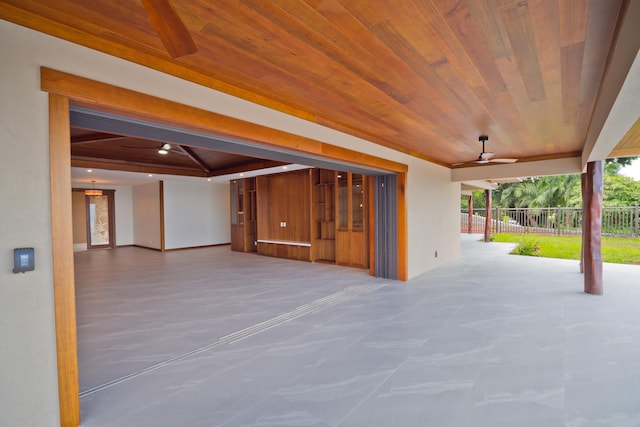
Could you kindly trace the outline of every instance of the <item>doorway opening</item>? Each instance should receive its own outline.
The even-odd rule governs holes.
[[[268,152],[270,158],[288,161],[292,158],[304,159],[310,166],[326,167],[371,175],[394,173],[398,174],[398,196],[396,208],[398,212],[398,279],[405,280],[407,275],[406,256],[406,228],[404,188],[408,167],[402,164],[294,135],[165,100],[43,68],[41,72],[42,89],[49,93],[50,152],[53,273],[58,364],[58,378],[61,425],[79,425],[80,413],[77,367],[76,321],[73,261],[72,215],[72,193],[69,171],[71,166],[70,151],[70,133],[72,104],[99,106],[103,110],[116,111],[126,117],[135,117],[134,122],[153,120],[154,128],[166,131],[182,130],[182,134],[198,140],[189,145],[211,147],[214,140],[230,143],[235,141],[238,150],[262,150]],[[215,134],[229,135],[235,139],[219,137]]]
[[[102,195],[89,195],[85,194],[85,189],[74,188],[72,195],[73,239],[74,251],[98,249],[111,249],[116,247],[115,201],[115,190],[100,190]]]

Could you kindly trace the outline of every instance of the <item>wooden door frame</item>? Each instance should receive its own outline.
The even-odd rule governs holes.
[[[41,67],[41,90],[49,94],[50,193],[51,201],[52,252],[60,421],[62,427],[77,427],[80,422],[80,411],[77,353],[74,263],[73,256],[71,183],[70,134],[70,105],[82,106],[173,126],[220,135],[254,143],[296,151],[302,154],[324,157],[329,160],[336,160],[396,173],[398,177],[398,271],[400,280],[407,280],[407,241],[405,192],[407,165],[329,144],[167,100],[121,88],[47,68]]]
[[[115,190],[110,190],[102,189],[103,194],[101,195],[107,196],[108,203],[109,229],[109,243],[106,245],[91,245],[90,220],[90,201],[89,196],[85,196],[85,218],[87,238],[87,249],[98,249],[115,248],[116,246],[115,212]],[[73,189],[73,191],[84,191],[84,189]]]

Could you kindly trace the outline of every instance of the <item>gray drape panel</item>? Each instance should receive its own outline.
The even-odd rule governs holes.
[[[375,276],[378,277],[392,279],[397,279],[398,274],[397,263],[398,253],[397,230],[397,180],[396,175],[380,175],[375,177]]]

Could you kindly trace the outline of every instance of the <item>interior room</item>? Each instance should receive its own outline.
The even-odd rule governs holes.
[[[105,132],[114,126],[93,124],[77,111],[71,122],[94,128],[71,126],[71,169],[75,287],[78,340],[79,394],[87,419],[102,417],[96,398],[112,386],[132,380],[155,366],[186,357],[197,348],[212,346],[212,337],[222,337],[269,319],[267,315],[286,310],[292,301],[308,301],[329,291],[336,292],[369,275],[397,278],[397,267],[389,271],[374,267],[376,246],[368,240],[376,222],[373,186],[382,181],[353,165],[324,162],[318,164],[342,171],[291,163],[269,153],[270,159],[251,157],[205,147],[187,145],[178,138],[159,140]],[[301,286],[298,272],[308,266],[315,277]],[[276,262],[273,258],[320,263],[317,267]],[[244,307],[258,304],[264,308],[258,312]],[[385,266],[394,260],[390,257],[378,261]],[[266,257],[248,262],[246,257]],[[266,284],[262,278],[266,275],[273,277]],[[396,247],[383,253],[397,254]]]

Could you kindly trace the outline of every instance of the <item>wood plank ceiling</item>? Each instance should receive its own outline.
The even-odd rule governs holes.
[[[283,0],[170,0],[197,48],[195,53],[172,58],[153,26],[140,0],[59,0],[47,2],[32,0],[8,0],[0,2],[0,18],[127,59],[443,165],[474,160],[480,152],[479,134],[489,135],[488,151],[522,161],[580,155],[616,27],[623,0]]]

